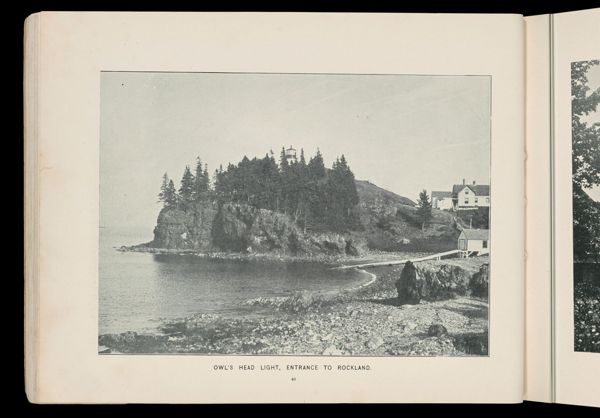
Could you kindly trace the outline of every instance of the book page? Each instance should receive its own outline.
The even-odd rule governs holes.
[[[290,402],[521,402],[523,394],[524,348],[524,31],[522,16],[238,13],[44,13],[39,16],[38,78],[39,242],[37,372],[27,394],[35,402],[123,403]],[[119,227],[135,227],[139,231],[129,236]]]
[[[600,93],[600,9],[554,15],[553,27],[554,147],[554,241],[555,269],[554,273],[556,398],[556,402],[600,406],[600,394],[596,378],[600,372],[600,267],[598,239],[600,235],[599,186],[600,181],[598,170],[600,159],[598,97]]]
[[[550,15],[526,17],[527,95],[526,194],[527,198],[526,225],[526,352],[525,400],[551,402],[553,398],[552,375],[552,315],[551,268],[552,264],[551,225],[551,197],[550,164],[551,158],[550,129],[551,123],[550,88]]]

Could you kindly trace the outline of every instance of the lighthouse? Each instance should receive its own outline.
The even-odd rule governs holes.
[[[285,157],[288,163],[297,162],[297,158],[296,149],[294,148],[290,145],[290,147],[285,149]]]

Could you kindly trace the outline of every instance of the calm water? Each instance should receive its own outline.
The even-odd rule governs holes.
[[[240,305],[245,300],[262,296],[283,296],[299,290],[329,290],[356,286],[369,280],[369,276],[361,272],[332,270],[327,265],[307,262],[272,262],[261,260],[232,261],[228,260],[208,260],[193,256],[162,255],[139,253],[123,253],[115,250],[115,246],[138,244],[152,240],[152,231],[100,228],[99,290],[99,330],[100,334],[128,331],[141,331],[155,328],[161,319],[181,318],[199,312],[217,312],[229,315],[248,315],[248,308]]]

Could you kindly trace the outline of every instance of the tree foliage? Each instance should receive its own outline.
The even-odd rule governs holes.
[[[158,194],[159,202],[162,202],[165,207],[172,207],[177,205],[178,199],[177,192],[174,185],[173,181],[169,178],[167,173],[164,173],[160,190],[160,193]]]
[[[574,184],[582,188],[588,188],[595,185],[600,185],[600,123],[589,124],[581,120],[591,113],[597,111],[600,100],[600,88],[590,92],[587,74],[589,69],[600,64],[600,60],[591,60],[593,61],[573,62],[571,68],[572,122],[572,150],[573,180]]]
[[[158,196],[159,202],[165,202],[166,194],[169,182],[169,178],[167,173],[165,172],[162,178],[162,182]]]
[[[180,201],[184,204],[189,203],[193,201],[195,196],[195,180],[194,176],[191,172],[189,166],[186,166],[182,177],[180,186],[179,191],[179,197]]]
[[[353,173],[343,155],[336,160],[330,170],[326,169],[322,156],[319,150],[307,162],[304,150],[300,150],[300,159],[288,159],[285,155],[285,149],[282,148],[278,165],[272,151],[261,158],[248,159],[245,155],[237,165],[230,163],[225,169],[221,166],[214,172],[212,185],[208,173],[208,167],[202,164],[201,158],[196,159],[195,176],[186,165],[178,193],[170,189],[168,176],[164,175],[159,198],[167,206],[184,205],[203,200],[213,200],[219,203],[243,203],[258,208],[286,213],[303,229],[346,231],[360,228],[356,207],[359,201]]]
[[[164,203],[166,207],[172,207],[177,205],[178,203],[178,197],[176,189],[173,180],[169,180],[169,182],[166,190]]]
[[[432,205],[429,199],[428,194],[426,190],[422,190],[419,195],[419,198],[417,204],[417,217],[421,225],[422,230],[424,231],[425,227],[432,217]]]
[[[600,123],[590,124],[584,120],[587,115],[598,110],[600,102],[600,88],[590,92],[588,77],[589,69],[600,64],[600,60],[573,62],[571,68],[572,129],[573,219],[574,257],[575,261],[593,261],[600,262],[600,203],[593,201],[586,193],[584,189],[600,185]]]
[[[197,157],[195,171],[194,199],[197,199],[195,200],[205,198],[210,189],[210,179],[207,166],[202,164],[200,157]]]

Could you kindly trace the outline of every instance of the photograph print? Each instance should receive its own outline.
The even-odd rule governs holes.
[[[600,353],[600,106],[600,59],[571,63],[572,154],[573,225],[574,295],[574,348],[576,352],[589,352]]]
[[[491,76],[234,73],[104,72],[100,74],[100,186],[98,354],[107,355],[163,354],[226,355],[401,356],[488,356],[491,198],[490,192]],[[582,200],[598,212],[598,203],[590,192],[598,185],[598,172],[583,165],[579,182]],[[583,114],[588,114],[586,83],[592,70],[584,66],[579,76]],[[598,311],[589,324],[596,337],[588,343],[597,351]],[[576,260],[586,266],[599,260],[586,254]],[[582,278],[591,301],[599,291]],[[584,128],[598,131],[598,125],[581,120]]]

